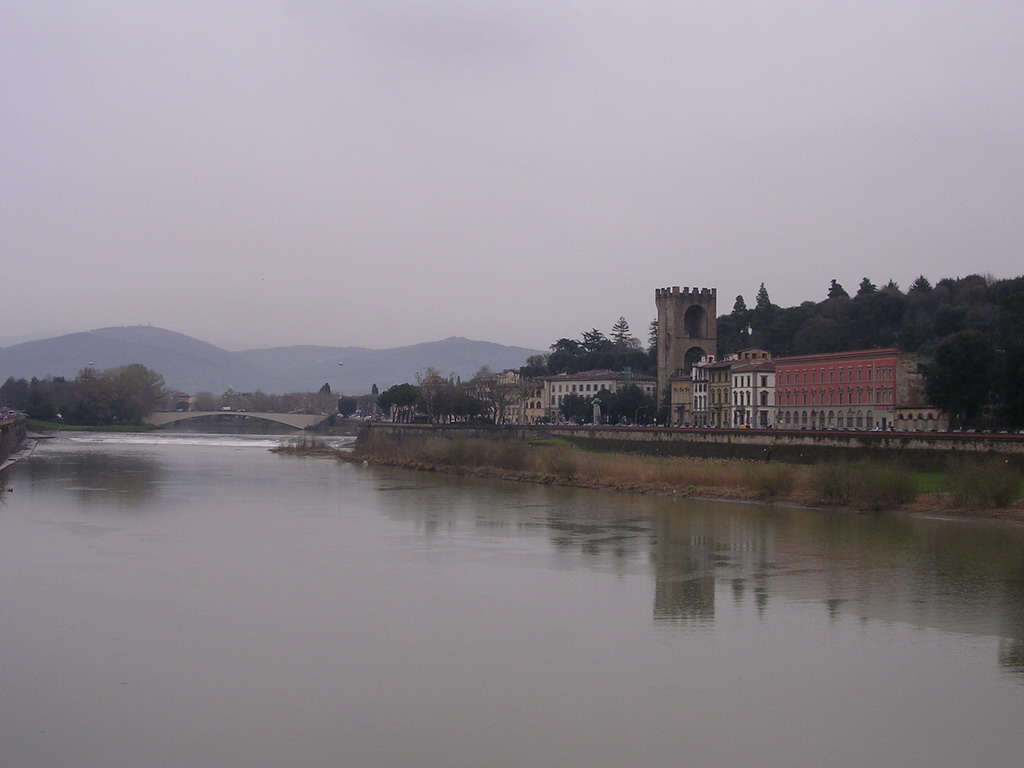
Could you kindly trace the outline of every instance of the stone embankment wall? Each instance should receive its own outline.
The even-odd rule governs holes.
[[[26,420],[22,417],[0,421],[0,464],[4,461],[13,453],[18,450],[25,438],[26,434]]]
[[[592,449],[663,455],[760,460],[769,459],[800,463],[857,458],[872,458],[940,468],[955,456],[999,455],[1024,468],[1024,435],[889,432],[748,430],[721,429],[709,430],[631,427],[582,427],[524,426],[481,427],[411,424],[394,424],[371,422],[362,427],[359,435],[384,434],[397,436],[429,434],[454,437],[501,437],[524,440],[563,439]]]

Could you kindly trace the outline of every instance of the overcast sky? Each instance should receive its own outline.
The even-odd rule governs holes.
[[[0,0],[0,239],[3,255],[0,337],[10,339],[149,322],[233,349],[303,343],[383,348],[459,336],[537,348],[596,326],[606,332],[621,314],[645,340],[657,286],[717,287],[721,314],[742,294],[751,305],[762,280],[776,305],[823,299],[833,277],[853,293],[862,277],[908,285],[919,273],[937,279],[977,273],[1008,277],[1024,273],[1024,4],[1019,1],[863,0],[859,2],[699,0],[173,0]]]

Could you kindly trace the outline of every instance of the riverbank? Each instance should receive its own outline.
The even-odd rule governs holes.
[[[78,431],[85,432],[149,432],[156,428],[150,425],[131,425],[127,424],[109,425],[74,425],[61,422],[54,422],[29,419],[27,423],[28,429],[38,433]]]
[[[26,439],[26,425],[24,417],[20,416],[0,420],[0,467],[5,467],[10,463],[9,458],[20,450]]]
[[[427,471],[545,484],[695,498],[780,503],[818,507],[839,507],[862,511],[893,511],[1024,522],[1021,472],[998,458],[965,459],[954,463],[941,472],[916,472],[900,466],[873,461],[833,462],[804,465],[765,461],[642,456],[620,453],[595,452],[557,441],[524,442],[478,438],[404,437],[373,435],[359,441],[352,453],[337,452],[338,458]]]

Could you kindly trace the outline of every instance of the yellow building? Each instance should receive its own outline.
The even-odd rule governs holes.
[[[678,375],[669,378],[670,394],[670,425],[675,426],[695,426],[693,407],[693,381],[691,375]]]

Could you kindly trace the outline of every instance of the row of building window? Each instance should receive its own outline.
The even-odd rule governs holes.
[[[733,391],[733,406],[748,406],[752,404],[752,393],[748,391]],[[769,406],[770,395],[766,390],[759,393],[761,406]]]
[[[599,392],[601,387],[596,384],[559,384],[551,386],[554,392]]]
[[[893,390],[885,387],[872,388],[868,386],[866,393],[859,387],[854,390],[853,388],[832,390],[782,390],[778,392],[779,405],[813,405],[874,404],[888,404],[893,402]],[[826,391],[828,403],[826,403]]]
[[[783,428],[808,426],[821,428],[828,427],[841,427],[867,429],[875,427],[874,415],[870,411],[866,414],[860,410],[854,413],[816,411],[784,411],[779,414],[779,423]]]
[[[597,393],[603,388],[607,388],[607,385],[589,384],[557,384],[552,386],[552,393],[587,392]],[[640,387],[644,392],[649,394],[653,391],[653,387],[645,384]]]
[[[842,367],[790,369],[779,371],[779,375],[785,385],[790,385],[844,382],[844,373],[846,382],[863,381],[888,381],[893,379],[894,373],[894,368],[890,366],[880,366],[876,367],[869,365],[867,366],[856,366]]]
[[[732,380],[732,385],[734,388],[751,387],[755,386],[754,381],[754,376],[750,374],[743,375],[735,375]],[[760,382],[759,387],[767,387],[769,378],[767,375],[759,375]]]

